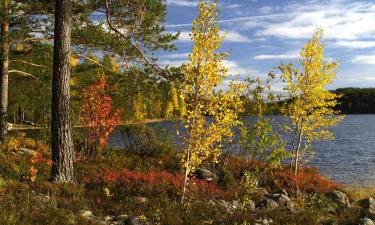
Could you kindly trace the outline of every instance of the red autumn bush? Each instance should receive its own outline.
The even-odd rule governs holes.
[[[90,147],[93,147],[94,145],[102,147],[106,145],[110,134],[111,134],[120,121],[123,110],[112,110],[112,98],[108,93],[109,87],[106,76],[102,76],[101,79],[90,86],[84,89],[82,93],[82,101],[80,121],[84,128],[85,136],[87,142]]]
[[[281,188],[284,188],[290,191],[295,191],[297,186],[302,192],[310,192],[325,193],[336,189],[340,189],[340,186],[336,183],[320,175],[318,170],[314,168],[305,168],[301,169],[299,173],[295,176],[294,172],[290,171],[290,169],[285,168],[276,174],[278,179],[276,185]]]
[[[131,171],[125,168],[118,172],[115,172],[108,169],[105,169],[98,173],[91,179],[87,177],[83,177],[83,182],[88,185],[92,184],[96,185],[100,184],[104,186],[112,185],[120,185],[124,187],[138,186],[139,185],[143,186],[145,185],[155,191],[160,188],[165,188],[170,191],[173,190],[176,194],[182,187],[182,183],[184,178],[182,174],[174,174],[164,171],[159,172],[153,171],[143,172],[135,171]],[[189,193],[199,197],[222,198],[227,198],[231,197],[231,194],[221,189],[217,186],[215,184],[192,177],[189,182]]]

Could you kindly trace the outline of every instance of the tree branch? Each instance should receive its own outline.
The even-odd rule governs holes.
[[[31,77],[35,79],[37,79],[37,77],[29,73],[23,71],[12,69],[13,70],[9,70],[9,73],[16,73],[27,77]]]
[[[10,60],[10,62],[20,62],[25,64],[30,65],[35,67],[46,68],[45,66],[29,62],[23,60],[15,59],[14,60]]]
[[[140,46],[135,43],[132,42],[132,40],[115,27],[112,23],[110,14],[109,9],[109,5],[108,0],[104,0],[105,2],[105,12],[107,23],[110,29],[122,37],[126,40],[127,40],[130,45],[135,48],[138,53],[143,60],[152,68],[154,69],[157,75],[160,75],[166,78],[171,75],[170,74],[168,71],[162,69],[156,64],[149,59],[144,53]]]
[[[97,61],[97,60],[91,58],[77,53],[71,53],[79,57],[87,60],[105,69],[115,73],[119,73],[118,72],[111,69],[98,62]]]

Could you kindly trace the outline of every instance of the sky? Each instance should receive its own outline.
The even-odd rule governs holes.
[[[323,41],[326,47],[325,56],[330,60],[337,60],[340,64],[336,80],[327,88],[332,89],[347,87],[375,87],[375,0],[355,1],[351,0],[217,0],[220,11],[220,28],[225,37],[221,51],[229,51],[230,55],[224,63],[229,69],[229,77],[224,81],[224,85],[236,76],[240,80],[248,76],[264,78],[267,74],[282,62],[289,62],[296,63],[299,56],[299,52],[316,28],[320,27],[324,29],[324,37]],[[179,40],[175,41],[178,51],[168,52],[157,52],[160,66],[177,66],[187,61],[188,54],[192,51],[192,43],[189,36],[192,21],[197,17],[197,0],[166,0],[167,6],[167,18],[166,25],[167,31],[172,33],[181,32]]]

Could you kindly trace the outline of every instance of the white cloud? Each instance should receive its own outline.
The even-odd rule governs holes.
[[[243,35],[236,31],[220,31],[220,35],[223,35],[224,37],[223,43],[224,42],[241,42],[239,43],[251,42],[251,41],[248,37]],[[191,38],[190,36],[191,32],[187,31],[181,31],[178,40],[180,42],[191,42]]]
[[[257,72],[254,70],[249,68],[241,67],[236,61],[230,60],[224,60],[223,63],[228,69],[228,74],[229,76],[233,76],[247,74]]]
[[[375,47],[375,41],[347,41],[341,40],[336,42],[335,45],[343,47],[352,48],[370,48]]]
[[[234,31],[224,31],[220,33],[225,37],[223,41],[226,42],[251,42],[251,41],[248,37],[243,35],[238,32]]]
[[[161,60],[160,62],[159,60],[159,65],[163,67],[168,66],[180,66],[185,63],[187,63],[187,60]]]
[[[280,54],[274,55],[270,54],[266,55],[267,54],[263,55],[258,55],[253,58],[256,60],[264,60],[281,59],[294,59],[299,58],[299,55],[297,54]]]
[[[184,6],[193,7],[197,6],[197,1],[191,0],[193,1],[185,0],[168,0],[166,1],[167,5],[180,6]]]
[[[162,56],[162,58],[167,59],[187,59],[190,53],[177,53],[175,54],[171,54]]]
[[[272,12],[273,10],[273,8],[269,6],[265,6],[260,8],[259,7],[259,12],[263,14],[268,14]]]
[[[233,4],[226,6],[226,8],[231,9],[241,8],[240,7],[242,6],[239,4]]]
[[[375,77],[364,77],[363,79],[367,80],[371,80],[371,81],[375,80]]]
[[[352,61],[353,63],[360,64],[364,64],[375,65],[375,55],[358,55],[360,56],[356,56]]]
[[[294,4],[288,5],[283,8],[284,12],[291,12],[280,16],[277,21],[273,18],[266,18],[266,24],[261,29],[256,32],[256,36],[269,36],[293,39],[303,39],[311,36],[312,32],[318,27],[321,27],[325,29],[325,37],[333,39],[352,40],[370,36],[375,34],[375,3],[358,2],[352,3],[337,1],[329,1],[329,2],[309,4]]]

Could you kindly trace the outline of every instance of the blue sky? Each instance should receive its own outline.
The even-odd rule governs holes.
[[[282,62],[295,62],[300,50],[316,28],[321,27],[325,29],[324,41],[326,48],[325,54],[328,59],[332,58],[340,62],[340,67],[337,74],[337,80],[328,88],[351,87],[375,87],[375,1],[331,0],[237,0],[217,0],[220,11],[220,27],[226,37],[222,51],[229,51],[230,55],[225,62],[229,69],[229,75],[235,75],[259,77],[265,77],[267,73]],[[180,39],[175,42],[178,48],[177,52],[158,52],[159,64],[163,66],[168,65],[179,65],[187,60],[187,55],[191,52],[192,46],[189,36],[192,20],[197,17],[197,0],[166,0],[168,8],[167,17],[167,29],[170,33],[181,31]]]

